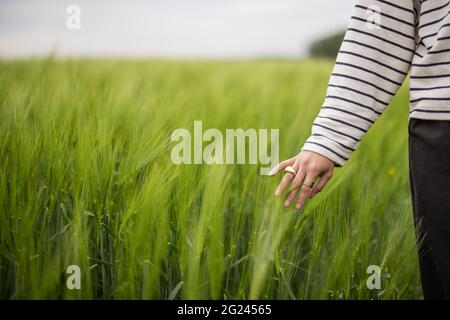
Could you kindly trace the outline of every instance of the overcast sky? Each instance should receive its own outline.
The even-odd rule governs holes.
[[[305,54],[311,41],[316,38],[344,28],[347,24],[355,0],[146,0],[75,0],[71,1],[57,0],[0,0],[0,56],[7,57],[45,55],[51,52],[61,56],[124,56],[190,58],[240,58],[263,57],[297,57]],[[66,11],[69,5],[77,5],[81,11],[81,30],[69,30],[66,25],[69,15]]]

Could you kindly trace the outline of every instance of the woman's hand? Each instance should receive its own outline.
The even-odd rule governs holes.
[[[276,190],[275,195],[280,196],[291,181],[289,193],[284,203],[285,207],[289,207],[299,192],[299,196],[296,205],[296,209],[301,209],[308,198],[312,198],[316,194],[322,190],[332,176],[335,165],[333,161],[315,152],[305,150],[300,152],[297,156],[280,163],[269,172],[269,176],[273,176],[278,172],[290,166],[295,170],[296,174],[286,172]],[[308,186],[308,182],[312,184],[314,181],[314,186]]]

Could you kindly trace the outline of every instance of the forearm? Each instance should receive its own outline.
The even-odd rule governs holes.
[[[359,1],[355,7],[330,80],[325,101],[313,125],[312,134],[301,150],[310,150],[326,156],[340,166],[344,165],[367,131],[384,110],[398,90],[407,75],[416,46],[414,1],[386,1],[367,0]],[[380,8],[380,26],[370,25],[370,17],[376,14],[369,9],[374,5]]]

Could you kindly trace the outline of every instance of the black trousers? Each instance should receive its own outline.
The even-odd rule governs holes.
[[[422,286],[425,299],[450,299],[450,121],[442,121],[410,119],[409,128],[409,154],[410,182],[415,225],[418,230],[417,235],[420,246],[418,251]]]

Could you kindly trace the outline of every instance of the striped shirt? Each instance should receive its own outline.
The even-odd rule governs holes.
[[[342,44],[330,79],[326,97],[319,113],[313,124],[312,133],[302,149],[316,152],[332,160],[339,166],[344,165],[352,152],[356,149],[363,136],[384,110],[398,90],[409,72],[410,76],[410,118],[436,120],[450,120],[450,0],[359,0],[355,7],[344,39]]]

